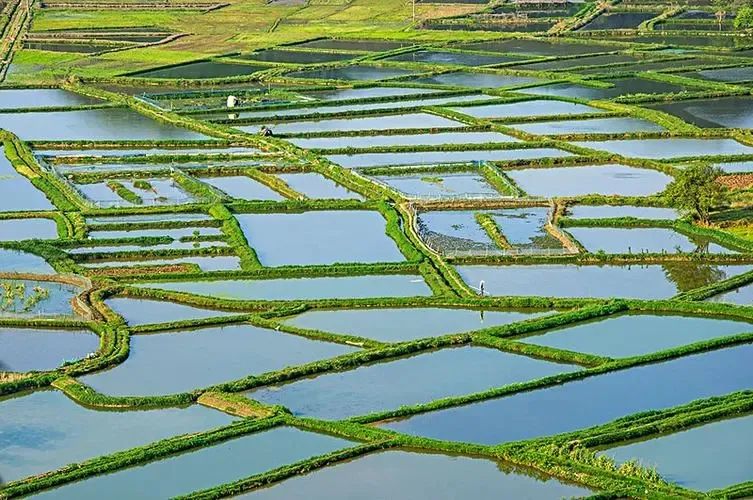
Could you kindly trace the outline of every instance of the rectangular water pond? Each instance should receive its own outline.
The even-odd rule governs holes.
[[[505,174],[511,178],[523,191],[533,196],[556,197],[580,196],[590,194],[633,196],[648,196],[663,191],[672,180],[670,176],[658,171],[617,164],[597,165],[570,167],[538,168],[506,170]]]
[[[356,104],[342,104],[338,106],[325,106],[298,108],[275,109],[262,111],[243,111],[230,115],[225,112],[215,112],[197,116],[198,118],[219,119],[231,118],[235,119],[276,120],[280,117],[308,115],[314,115],[318,118],[340,113],[365,113],[378,110],[400,110],[408,108],[417,108],[450,104],[474,103],[493,100],[493,96],[482,94],[473,94],[460,96],[440,97],[423,96],[423,98],[414,100],[396,100]]]
[[[744,67],[738,67],[718,69],[701,70],[695,73],[695,75],[687,75],[690,76],[697,76],[703,79],[720,81],[733,83],[736,82],[753,80],[753,67],[746,66]]]
[[[267,124],[277,134],[297,134],[334,132],[341,131],[346,132],[375,130],[408,129],[455,128],[461,128],[465,126],[463,123],[428,113],[410,113],[401,115],[389,115],[370,117],[314,120],[308,121]],[[236,127],[240,130],[251,132],[255,132],[259,129],[258,125]]]
[[[622,54],[606,54],[608,55],[585,56],[576,58],[552,60],[543,62],[528,64],[524,64],[515,67],[516,69],[546,71],[559,71],[568,70],[572,68],[609,65],[613,64],[634,62],[639,59],[633,56]]]
[[[261,70],[269,69],[270,66],[253,65],[249,64],[227,63],[212,61],[197,61],[168,67],[152,69],[134,73],[128,76],[143,78],[170,79],[202,79],[236,77],[250,75]]]
[[[688,122],[700,127],[709,128],[753,128],[753,98],[741,97],[725,97],[721,98],[674,102],[654,105],[648,107],[674,115]]]
[[[159,323],[167,323],[179,321],[195,320],[215,317],[232,315],[232,312],[201,308],[172,302],[126,297],[113,297],[105,300],[106,305],[125,320],[131,326]]]
[[[453,111],[471,116],[477,118],[491,119],[500,118],[541,116],[572,115],[598,113],[603,111],[586,105],[561,101],[547,100],[530,100],[507,104],[493,104],[477,106],[468,106],[449,108]]]
[[[387,424],[390,429],[437,439],[493,444],[526,439],[572,431],[606,423],[618,418],[645,411],[662,409],[685,404],[698,399],[722,395],[749,388],[753,370],[749,360],[753,352],[753,344],[739,346],[688,356],[661,363],[640,366],[533,391],[421,415]]]
[[[364,200],[363,196],[344,187],[332,180],[318,173],[296,173],[292,174],[278,174],[276,176],[286,183],[289,187],[310,199],[349,199]]]
[[[703,156],[734,155],[753,154],[753,148],[742,144],[732,139],[702,139],[680,138],[669,138],[665,139],[638,139],[599,141],[591,141],[573,142],[577,145],[624,156],[659,160],[685,157],[692,158]]]
[[[53,370],[61,366],[64,362],[82,359],[91,353],[95,353],[99,347],[99,337],[88,330],[64,330],[7,328],[3,326],[0,330],[0,372],[20,372]]]
[[[602,30],[609,30],[630,29],[637,28],[641,23],[659,15],[661,12],[616,12],[618,13],[602,14],[600,15],[580,29],[581,31]]]
[[[716,318],[669,315],[628,314],[619,316],[605,318],[563,327],[530,336],[519,340],[527,343],[614,358],[632,357],[666,350],[685,345],[712,339],[753,331],[753,325],[747,322]]]
[[[298,117],[302,115],[314,115],[323,117],[331,114],[363,112],[378,110],[398,110],[406,108],[415,108],[472,102],[487,101],[495,98],[485,94],[472,94],[459,96],[437,97],[426,96],[420,99],[412,100],[396,100],[371,103],[348,104],[310,107],[302,107],[256,111],[244,111],[228,114],[226,110],[221,112],[212,112],[202,115],[195,115],[196,118],[213,120],[222,119],[267,119],[271,120],[289,116]]]
[[[545,56],[562,56],[588,54],[611,51],[614,50],[613,46],[590,43],[570,43],[556,39],[552,41],[536,39],[524,39],[510,39],[471,43],[459,45],[458,48],[472,50],[509,53],[518,54],[527,54]]]
[[[39,218],[27,218],[25,219],[4,219],[0,220],[0,241],[16,241],[34,239],[58,239],[57,225],[54,220]],[[4,182],[0,178],[0,185]]]
[[[300,94],[314,99],[325,101],[333,101],[362,99],[392,97],[414,95],[428,95],[440,92],[440,90],[434,89],[407,87],[364,87],[362,88],[338,88],[330,90],[307,91]]]
[[[710,423],[683,431],[627,444],[606,450],[600,454],[612,457],[618,463],[636,459],[644,466],[653,467],[668,481],[693,490],[705,491],[727,487],[750,480],[750,474],[753,469],[753,458],[750,452],[750,437],[753,432],[753,414],[741,417]]]
[[[527,85],[544,81],[535,77],[521,76],[492,73],[478,73],[461,71],[459,72],[445,73],[429,77],[420,78],[413,81],[416,83],[451,86],[456,87],[483,88],[492,88],[509,87]]]
[[[533,318],[544,313],[540,311],[528,310],[482,310],[447,308],[397,308],[391,309],[325,310],[312,310],[284,321],[296,327],[365,337],[382,342],[401,342],[423,338],[440,336],[483,329]]]
[[[472,172],[464,172],[462,173],[420,174],[385,176],[374,177],[379,181],[402,193],[407,196],[414,198],[463,198],[467,197],[480,198],[499,198],[500,194],[481,174]]]
[[[125,253],[132,252],[142,252],[170,250],[194,250],[208,248],[222,247],[227,248],[228,244],[224,241],[209,241],[205,242],[185,241],[180,241],[174,240],[169,243],[165,243],[146,245],[133,244],[129,245],[92,245],[66,249],[66,252],[70,255],[79,255],[108,254],[103,258],[123,258]],[[139,256],[128,255],[127,258],[138,258]],[[102,259],[101,255],[97,257]]]
[[[475,67],[516,61],[521,59],[519,57],[498,55],[487,55],[470,53],[443,51],[419,50],[421,51],[411,52],[401,54],[387,58],[386,60],[420,63],[426,63],[436,65],[454,65],[471,66]]]
[[[240,56],[233,56],[237,59],[278,63],[297,64],[317,64],[329,62],[343,61],[352,59],[358,55],[329,52],[321,52],[299,51],[274,49],[271,49]]]
[[[41,89],[8,89],[0,90],[0,109],[35,108],[61,106],[79,106],[97,104],[101,104],[105,102],[101,100],[82,95],[74,92],[58,89]]]
[[[452,500],[463,498],[478,500],[499,499],[501,491],[508,498],[539,500],[588,496],[591,492],[587,489],[505,463],[485,459],[435,454],[428,454],[398,450],[377,453],[317,470],[306,475],[294,477],[266,488],[253,491],[240,497],[252,500],[279,500],[297,498],[305,498],[311,500],[349,500],[373,498],[375,491],[382,498],[421,500]]]
[[[412,75],[414,71],[398,68],[357,65],[328,69],[315,69],[291,72],[285,76],[294,78],[357,81],[383,80]]]
[[[623,205],[616,205],[612,206],[608,205],[591,206],[587,205],[574,205],[567,208],[565,216],[575,219],[594,219],[617,218],[627,217],[648,220],[676,220],[679,216],[678,210],[672,208],[650,207]]]
[[[82,264],[82,267],[94,269],[95,268],[114,268],[144,266],[172,266],[184,264],[195,264],[202,271],[208,272],[215,271],[232,271],[241,269],[239,257],[233,256],[183,256],[181,257],[155,259],[133,260],[120,260],[89,262]]]
[[[204,155],[208,156],[221,155],[229,155],[236,156],[251,155],[260,153],[259,149],[244,147],[213,147],[208,142],[205,147],[196,148],[158,147],[124,148],[103,148],[81,149],[60,149],[34,150],[35,154],[43,156],[74,158],[89,157],[119,157],[173,155]]]
[[[117,239],[134,238],[157,237],[169,237],[178,240],[182,238],[192,238],[198,236],[206,237],[209,236],[221,236],[222,234],[219,228],[213,227],[188,227],[165,229],[146,229],[110,230],[99,230],[95,227],[88,233],[89,239]]]
[[[570,152],[553,148],[525,148],[523,149],[487,150],[455,151],[432,151],[385,153],[364,153],[351,155],[345,154],[327,155],[327,159],[345,168],[360,168],[397,165],[425,165],[459,163],[467,163],[485,161],[496,162],[548,158],[557,158],[573,156]]]
[[[367,148],[401,146],[414,146],[456,144],[478,144],[516,142],[519,140],[498,132],[439,132],[441,133],[386,135],[352,136],[309,138],[296,138],[289,141],[302,148],[317,149]]]
[[[42,191],[38,190],[29,179],[18,173],[4,154],[0,154],[0,212],[11,211],[21,211],[54,210],[55,208]]]
[[[182,495],[238,480],[314,456],[325,454],[354,445],[350,442],[339,438],[299,430],[292,427],[281,427],[245,436],[157,461],[76,482],[43,493],[36,498],[53,498],[59,500],[95,500],[106,496],[111,499],[123,499],[134,498],[158,500]],[[209,463],[213,464],[209,469],[205,466]]]
[[[167,290],[233,300],[313,300],[320,299],[398,297],[427,296],[431,295],[431,291],[421,276],[412,275],[368,275],[364,276],[255,280],[234,280],[145,283],[137,284],[141,287]]]
[[[108,108],[87,110],[44,112],[10,113],[0,113],[0,120],[4,128],[12,132],[24,140],[51,141],[84,140],[112,141],[133,140],[186,140],[207,139],[207,136],[171,125],[163,124],[129,109],[123,108]]]
[[[598,99],[610,99],[624,95],[633,94],[653,94],[676,93],[685,90],[683,86],[642,78],[635,77],[611,80],[599,80],[604,83],[612,84],[612,87],[606,88],[589,87],[572,83],[561,83],[517,90],[521,93],[565,97],[579,98],[591,100]]]
[[[611,118],[590,119],[582,120],[571,120],[518,124],[510,125],[514,128],[531,134],[546,135],[589,134],[650,132],[662,132],[665,128],[652,122],[643,119],[624,117]]]
[[[281,201],[285,199],[284,197],[269,187],[247,176],[233,176],[202,178],[201,180],[206,183],[233,198],[245,200],[276,201]]]
[[[320,39],[294,45],[295,47],[315,49],[356,51],[375,52],[389,51],[413,45],[411,41],[392,41],[375,39],[371,40],[347,39]]]
[[[573,366],[549,362],[487,348],[467,346],[440,350],[363,366],[349,371],[332,373],[279,386],[261,388],[248,393],[249,397],[270,404],[280,404],[289,408],[294,414],[326,419],[339,419],[428,402],[442,398],[484,391],[492,388],[572,371],[578,369]]]
[[[91,226],[101,224],[124,223],[147,223],[154,222],[158,223],[172,221],[181,221],[185,222],[192,221],[205,221],[213,219],[208,214],[200,213],[176,213],[160,214],[155,214],[124,215],[116,216],[104,216],[86,217],[86,223]]]
[[[386,222],[379,212],[363,211],[316,211],[294,214],[240,214],[235,216],[250,245],[256,252],[263,265],[270,266],[329,264],[351,262],[393,262],[405,260],[394,241],[386,234]]]
[[[590,252],[603,252],[615,254],[648,253],[694,253],[698,254],[707,253],[736,253],[735,251],[722,246],[702,237],[685,235],[668,228],[621,228],[599,227],[573,227],[565,229]]]
[[[0,463],[4,481],[11,481],[57,469],[65,465],[132,448],[177,435],[200,432],[230,424],[234,419],[227,414],[199,406],[191,406],[187,408],[124,412],[114,411],[95,411],[79,406],[59,391],[41,391],[30,394],[0,401],[0,432],[4,437],[0,447]]]
[[[127,360],[114,368],[80,378],[82,382],[105,394],[120,396],[151,396],[181,393],[268,372],[353,352],[355,348],[338,344],[316,341],[244,324],[188,330],[172,331],[154,334],[132,336],[130,340],[131,350]]]
[[[23,41],[23,49],[56,52],[64,52],[82,54],[91,54],[113,50],[114,47],[110,45],[100,44],[78,43],[67,43],[63,42],[55,43],[49,43],[29,41]]]
[[[499,296],[533,296],[609,298],[614,297],[649,299],[665,299],[680,293],[704,286],[753,270],[753,265],[717,265],[698,262],[673,262],[673,263],[625,266],[615,265],[580,265],[572,264],[538,265],[470,266],[457,266],[457,270],[466,283],[475,288],[483,279],[487,294]]]
[[[27,273],[50,274],[55,274],[54,270],[43,258],[31,253],[15,250],[0,248],[0,272],[7,273]]]

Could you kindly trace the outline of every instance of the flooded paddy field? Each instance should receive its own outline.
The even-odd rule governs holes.
[[[387,424],[389,428],[402,432],[416,433],[430,438],[482,443],[498,443],[572,431],[604,423],[637,412],[674,406],[701,398],[724,394],[747,387],[746,378],[750,376],[750,369],[742,360],[753,348],[748,344],[722,350],[690,356],[657,364],[634,368],[507,397],[441,411]],[[587,402],[588,412],[568,411]],[[473,426],[462,426],[457,423],[470,420],[485,424]],[[710,380],[702,371],[714,369],[717,376]],[[643,390],[644,384],[651,384],[652,391]],[[614,393],[619,393],[622,397],[615,399]]]
[[[427,296],[431,293],[423,279],[417,276],[395,276],[384,275],[380,276],[322,277],[252,281],[215,281],[151,283],[140,284],[140,286],[156,289],[169,290],[197,295],[212,296],[234,300],[305,300],[347,298],[396,297]]]
[[[125,396],[133,395],[150,396],[185,392],[197,387],[207,387],[223,382],[227,382],[255,374],[276,371],[288,366],[303,364],[352,352],[354,348],[331,343],[313,341],[292,335],[287,335],[249,325],[232,325],[228,326],[189,330],[179,330],[133,337],[131,341],[132,354],[127,362],[117,367],[82,378],[82,382],[105,394]]]
[[[516,90],[521,93],[587,99],[610,99],[624,95],[633,94],[660,94],[680,92],[686,88],[680,85],[641,78],[621,78],[613,80],[600,80],[611,86],[607,87],[591,87],[574,83],[560,83],[549,85],[532,87]]]
[[[590,252],[623,253],[730,253],[734,251],[704,238],[687,236],[670,229],[660,228],[583,228],[573,227],[566,230]]]
[[[348,67],[329,69],[316,69],[292,72],[287,75],[293,78],[332,80],[357,81],[363,80],[367,81],[393,79],[399,77],[404,77],[415,73],[407,69],[366,66],[353,65]]]
[[[280,499],[304,494],[315,499],[335,498],[340,499],[366,497],[377,487],[388,494],[419,499],[453,498],[457,495],[469,494],[478,499],[495,498],[494,490],[498,488],[513,495],[531,498],[545,498],[549,496],[589,494],[588,490],[556,480],[527,474],[525,470],[517,471],[507,464],[478,459],[440,455],[431,455],[401,451],[386,451],[317,471],[308,476],[290,479],[263,489],[259,489],[242,497],[252,499]],[[367,480],[355,482],[346,481],[347,486],[334,492],[330,485],[334,483],[341,484],[347,476],[355,475],[367,475]],[[471,478],[476,486],[460,487],[463,481]]]
[[[134,412],[100,411],[85,409],[67,398],[63,393],[54,390],[38,392],[0,401],[4,416],[0,426],[9,439],[4,445],[2,457],[4,480],[15,480],[61,467],[69,463],[76,462],[136,446],[178,434],[197,432],[229,424],[233,420],[230,416],[198,406],[179,409],[168,409]],[[121,430],[116,433],[110,432],[114,426]]]
[[[56,239],[58,236],[57,226],[54,220],[38,218],[33,219],[10,219],[0,220],[0,241],[8,241],[32,239]]]
[[[608,318],[602,321],[594,321],[545,332],[520,339],[524,342],[551,347],[612,357],[627,357],[665,350],[675,347],[720,337],[729,336],[751,330],[752,324],[734,321],[694,317],[635,314]]]
[[[745,481],[749,476],[750,464],[745,447],[739,436],[749,432],[753,421],[753,417],[747,416],[712,423],[680,432],[650,439],[626,444],[606,450],[603,454],[612,457],[619,463],[632,459],[638,459],[640,463],[651,464],[672,480],[687,487],[703,491],[730,486]],[[705,449],[710,443],[725,456],[723,460],[714,460],[707,454],[694,451]],[[685,455],[689,453],[690,459]]]
[[[660,172],[617,164],[567,167],[516,169],[505,172],[519,186],[529,194],[549,197],[560,196],[579,196],[593,193],[606,195],[615,194],[626,196],[645,196],[654,194],[663,190],[671,180],[669,176]]]
[[[730,97],[705,100],[679,102],[659,105],[653,108],[679,117],[688,122],[701,127],[715,128],[719,127],[736,128],[750,128],[753,124],[753,100],[742,97]]]
[[[82,292],[81,288],[74,285],[61,282],[49,281],[14,279],[0,279],[0,290],[4,296],[0,307],[0,317],[28,318],[63,317],[71,317],[75,316],[72,306],[72,302],[75,296]]]
[[[520,116],[542,116],[565,115],[574,115],[592,113],[599,113],[598,109],[588,106],[579,104],[560,101],[542,100],[535,100],[509,104],[500,104],[451,108],[454,111],[477,118],[491,119],[500,118],[506,118]]]
[[[300,147],[313,149],[367,148],[399,146],[440,145],[445,144],[477,144],[515,142],[518,140],[506,134],[494,132],[442,132],[429,134],[398,135],[394,134],[389,135],[351,136],[290,139],[292,143]]]
[[[247,64],[228,63],[213,61],[200,61],[159,69],[151,70],[135,73],[132,76],[143,78],[172,79],[204,79],[219,78],[249,75],[257,71],[263,70],[267,68],[266,66]]]
[[[669,138],[667,139],[637,139],[600,141],[580,141],[574,143],[581,146],[606,151],[613,154],[653,159],[667,159],[685,157],[735,155],[753,154],[753,148],[731,139],[702,139],[680,138]]]
[[[0,345],[3,353],[0,359],[0,367],[3,371],[20,372],[53,370],[66,362],[85,358],[88,354],[96,352],[99,346],[99,339],[95,334],[82,330],[17,329],[4,327],[0,329]]]
[[[136,467],[64,486],[39,495],[42,498],[96,499],[117,484],[119,494],[126,496],[134,495],[154,499],[170,497],[240,479],[314,456],[349,447],[355,444],[335,437],[303,431],[289,427],[282,427],[242,437],[210,447],[174,456],[163,461],[153,462],[141,467]],[[198,473],[208,460],[216,465],[211,474]],[[159,484],[156,488],[145,494],[140,487],[145,482]],[[269,449],[276,449],[276,453],[269,453]]]
[[[239,215],[238,221],[249,243],[256,251],[261,261],[268,266],[318,264],[329,264],[339,262],[389,262],[403,260],[396,246],[384,232],[384,221],[379,213],[352,211],[321,211],[298,214],[287,214]],[[345,237],[351,237],[356,233],[360,233],[360,237],[345,249],[337,243]],[[304,247],[307,251],[301,252]]]
[[[497,162],[523,160],[532,160],[544,158],[559,158],[573,156],[573,154],[563,150],[552,148],[527,148],[523,149],[484,150],[472,151],[433,151],[382,153],[340,154],[326,155],[327,159],[345,168],[360,168],[397,165],[423,165],[480,162]]]
[[[68,140],[95,140],[99,141],[116,140],[172,140],[207,139],[204,135],[181,128],[160,123],[149,119],[131,110],[119,108],[65,111],[45,111],[22,113],[0,113],[0,120],[5,128],[25,140],[63,141]]]
[[[431,308],[407,308],[401,309],[340,310],[320,310],[307,312],[289,319],[286,323],[295,327],[361,336],[383,342],[407,341],[428,337],[473,331],[516,322],[543,314],[543,312],[534,310],[513,310],[509,311]]]
[[[402,175],[398,174],[377,176],[376,179],[386,184],[409,197],[422,198],[463,197],[495,198],[501,195],[482,175],[474,172],[455,173]]]
[[[77,8],[48,2],[29,13],[12,2],[6,6],[0,74],[0,354],[0,497],[97,498],[290,498],[407,499],[604,497],[609,498],[743,498],[753,495],[750,441],[753,268],[751,209],[753,40],[734,8],[717,23],[717,7],[628,0],[617,6],[564,2],[553,5],[417,2],[415,20],[409,3],[349,1],[146,6],[142,3]]]
[[[487,293],[503,296],[508,295],[533,296],[541,295],[541,290],[534,278],[539,277],[547,280],[547,288],[545,292],[548,296],[573,297],[623,297],[647,299],[669,298],[678,293],[704,286],[753,270],[753,266],[743,265],[721,265],[689,263],[679,263],[632,265],[594,265],[554,264],[550,265],[458,266],[458,272],[468,285],[475,286],[483,279]]]
[[[454,95],[443,97],[429,94],[413,100],[407,100],[368,102],[360,104],[346,104],[336,105],[332,103],[325,106],[285,109],[277,109],[253,111],[241,111],[232,115],[232,120],[273,119],[285,117],[297,117],[301,115],[310,115],[319,116],[332,114],[355,113],[364,113],[381,109],[388,110],[406,108],[417,108],[441,105],[491,100],[495,97],[484,94]],[[229,117],[227,111],[207,113],[198,117],[213,120],[223,120]]]
[[[353,131],[364,131],[398,129],[454,128],[459,128],[464,125],[460,122],[427,113],[413,113],[402,115],[390,115],[374,117],[319,120],[295,122],[285,122],[268,125],[278,134],[299,134],[333,132],[343,129]],[[258,126],[239,126],[239,130],[255,131]]]
[[[659,132],[665,130],[661,126],[645,120],[632,118],[602,118],[604,119],[571,120],[531,123],[533,124],[511,125],[517,129],[531,134],[544,135],[589,134],[607,133]]]
[[[393,409],[402,405],[423,403],[444,397],[471,393],[490,388],[574,370],[573,366],[546,362],[484,348],[470,347],[460,347],[422,354],[412,357],[361,367],[352,372],[335,373],[286,385],[256,390],[249,394],[253,399],[272,404],[282,404],[292,409],[295,414],[328,419],[337,419],[364,414],[375,411]],[[464,378],[457,378],[443,370],[441,366],[452,366],[463,370]],[[402,387],[394,381],[412,379],[415,383]],[[377,386],[380,390],[372,392]]]

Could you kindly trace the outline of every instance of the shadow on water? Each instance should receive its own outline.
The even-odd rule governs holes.
[[[679,291],[686,291],[708,285],[724,279],[727,277],[726,273],[718,267],[700,262],[679,262],[675,263],[666,263],[661,266],[664,268],[666,278],[674,283]]]

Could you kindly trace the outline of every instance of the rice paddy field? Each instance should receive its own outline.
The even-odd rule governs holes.
[[[753,485],[753,34],[734,22],[739,5],[641,0],[568,2],[352,0],[102,1],[2,2],[0,53],[0,498],[364,499],[751,498]],[[689,171],[710,165],[724,197],[705,218],[677,201],[673,188]]]

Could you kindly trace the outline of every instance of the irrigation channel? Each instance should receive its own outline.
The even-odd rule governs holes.
[[[418,4],[416,20],[391,21],[369,35],[325,37],[301,28],[306,15],[337,11],[348,27],[350,7],[376,9],[370,2],[246,2],[169,3],[159,12],[147,3],[4,3],[3,81],[0,96],[0,498],[246,498],[254,499],[743,498],[753,496],[753,95],[753,38],[709,1],[666,5],[660,1]],[[261,44],[250,34],[222,38],[236,43],[206,57],[196,44],[215,43],[197,20],[223,25],[238,8],[276,13]],[[711,177],[692,180],[678,196],[677,187],[695,171]]]

